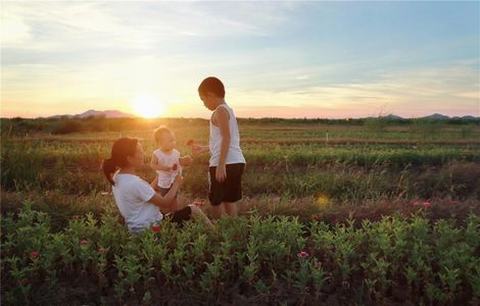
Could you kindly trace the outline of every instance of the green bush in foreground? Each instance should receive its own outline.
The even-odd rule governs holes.
[[[159,233],[149,231],[137,236],[130,235],[112,213],[105,213],[99,222],[90,215],[71,220],[63,230],[55,232],[51,229],[48,215],[35,211],[27,203],[18,215],[3,215],[1,247],[2,296],[4,304],[71,304],[90,303],[139,305],[192,303],[209,305],[218,303],[257,304],[271,303],[278,304],[389,304],[394,303],[479,305],[480,295],[480,217],[471,214],[463,226],[456,226],[453,222],[442,220],[434,224],[419,215],[406,219],[399,217],[386,217],[378,222],[349,223],[332,226],[316,221],[305,224],[292,217],[268,217],[262,219],[256,216],[220,220],[216,232],[209,232],[199,223],[187,223],[181,228],[165,221]]]

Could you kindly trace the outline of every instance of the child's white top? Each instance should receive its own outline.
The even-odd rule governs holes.
[[[163,188],[170,188],[174,181],[176,176],[181,172],[181,168],[179,160],[180,156],[180,152],[174,148],[171,152],[167,153],[157,148],[153,153],[156,157],[159,163],[164,166],[171,167],[177,163],[177,170],[173,171],[169,171],[159,170],[156,171],[158,176],[158,187]]]
[[[218,106],[215,111],[220,107],[222,107],[229,112],[229,124],[230,136],[231,140],[225,161],[225,164],[247,163],[246,162],[240,147],[240,138],[237,120],[233,111],[228,105],[224,103]],[[221,146],[222,138],[220,128],[214,125],[210,119],[210,134],[209,139],[210,161],[209,160],[210,167],[214,167],[218,166],[220,157]]]
[[[118,173],[112,178],[116,185],[113,185],[112,190],[116,204],[120,211],[130,232],[138,232],[150,227],[151,224],[162,220],[163,216],[158,207],[148,201],[154,196],[155,192],[151,185],[136,175]]]

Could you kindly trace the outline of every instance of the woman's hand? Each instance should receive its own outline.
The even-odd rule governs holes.
[[[221,183],[225,181],[227,175],[226,174],[226,168],[225,164],[224,164],[217,166],[216,170],[216,174],[215,176],[217,181]]]
[[[158,185],[158,176],[155,176],[154,180],[152,181],[150,185],[152,186],[152,188],[156,189]]]

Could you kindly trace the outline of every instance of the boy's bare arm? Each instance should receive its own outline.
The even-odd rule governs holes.
[[[209,151],[209,146],[203,146],[195,144],[191,146],[192,152],[194,154],[199,154],[204,153]]]
[[[187,156],[180,157],[179,160],[180,165],[184,167],[189,166],[192,164],[193,160],[193,158],[189,155],[185,155]]]
[[[229,126],[229,113],[223,108],[218,108],[215,114],[215,118],[218,124],[222,138],[221,143],[221,148],[220,153],[219,164],[216,171],[216,177],[217,181],[222,182],[226,179],[226,175],[225,162],[229,147],[230,146],[231,138]]]

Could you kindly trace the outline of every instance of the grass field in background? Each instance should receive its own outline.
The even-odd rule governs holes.
[[[239,204],[241,216],[238,220],[222,220],[220,234],[209,233],[199,225],[190,224],[181,230],[166,222],[160,234],[148,233],[140,237],[130,237],[118,222],[119,215],[100,167],[102,159],[108,158],[113,141],[122,136],[141,138],[148,159],[154,148],[152,132],[157,125],[166,124],[176,133],[178,148],[182,154],[190,154],[185,142],[190,138],[206,144],[208,139],[208,121],[199,119],[167,119],[151,120],[129,119],[38,120],[2,119],[1,158],[2,218],[2,299],[12,304],[59,302],[153,304],[167,298],[174,304],[190,299],[203,303],[341,304],[350,301],[366,304],[379,303],[448,304],[456,302],[473,305],[480,301],[480,250],[478,241],[480,204],[480,126],[478,121],[465,122],[393,121],[378,119],[356,120],[320,120],[240,119],[241,140],[247,166],[243,180],[244,200]],[[208,155],[195,157],[194,165],[184,170],[185,180],[180,197],[183,202],[206,198]],[[154,171],[146,167],[140,173],[147,181],[154,178]]]

